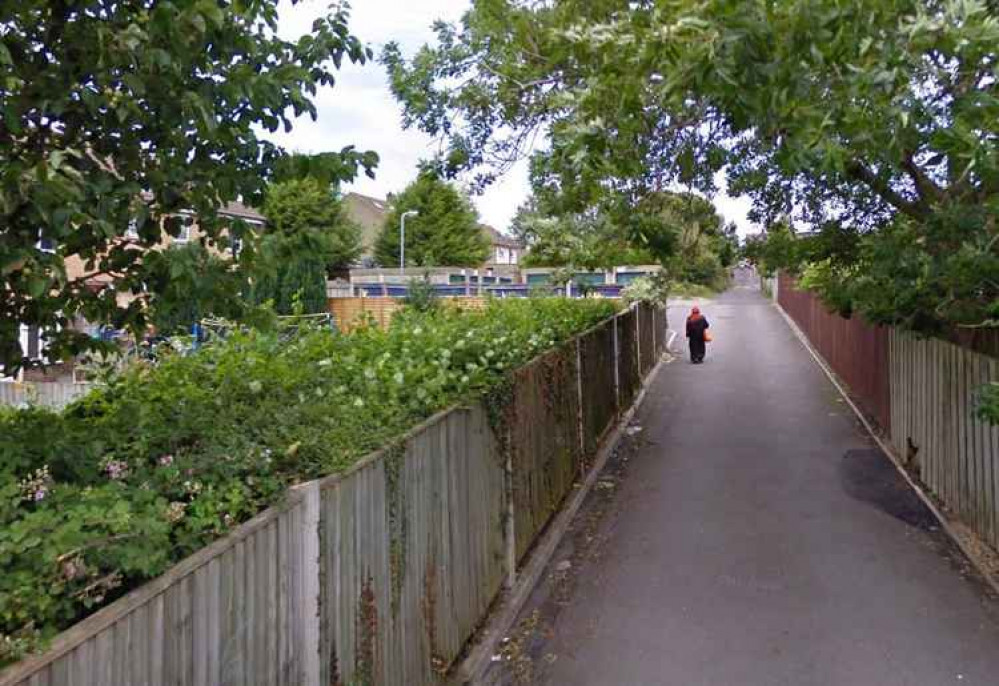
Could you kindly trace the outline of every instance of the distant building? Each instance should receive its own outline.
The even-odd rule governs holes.
[[[503,234],[491,226],[481,224],[481,228],[490,240],[490,255],[486,263],[486,267],[505,265],[518,265],[523,255],[524,245],[519,241]]]
[[[375,245],[390,209],[389,201],[351,192],[343,196],[344,207],[348,217],[361,228],[362,253],[360,259],[362,266],[368,267],[373,266]]]

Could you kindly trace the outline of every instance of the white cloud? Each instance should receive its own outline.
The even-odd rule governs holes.
[[[374,181],[362,176],[347,189],[378,197],[402,190],[415,177],[417,162],[433,156],[437,146],[430,137],[414,129],[403,131],[401,123],[401,108],[391,94],[384,69],[374,60],[361,67],[347,62],[339,73],[334,87],[321,89],[316,99],[318,115],[314,122],[307,117],[299,119],[290,133],[273,134],[271,138],[286,147],[303,152],[332,151],[351,144],[360,150],[374,150],[381,158]],[[470,5],[470,0],[359,0],[352,6],[350,30],[377,53],[391,40],[399,43],[404,53],[411,56],[422,44],[433,41],[432,24],[439,19],[456,23]],[[505,230],[517,208],[530,192],[527,164],[521,163],[474,200],[483,222]],[[294,5],[286,1],[280,7],[280,33],[292,39],[308,32],[314,19],[327,11],[329,0],[307,0]],[[743,234],[751,228],[744,215],[749,203],[720,194],[714,199],[721,214],[739,225]]]

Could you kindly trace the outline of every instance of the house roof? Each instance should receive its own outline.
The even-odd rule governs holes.
[[[362,237],[364,255],[371,255],[376,241],[390,208],[388,201],[356,193],[351,191],[344,196],[343,201],[348,217],[360,226],[362,230]]]
[[[266,220],[264,216],[256,210],[245,205],[240,202],[230,202],[220,209],[220,214],[250,221],[264,223]]]
[[[504,247],[516,249],[523,249],[523,244],[515,238],[505,235],[493,227],[485,224],[481,224],[480,228],[488,237],[492,246],[497,247]]]

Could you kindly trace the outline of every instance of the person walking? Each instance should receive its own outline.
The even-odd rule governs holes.
[[[699,307],[695,306],[692,309],[686,323],[686,335],[688,339],[691,358],[692,363],[699,364],[703,362],[706,351],[706,342],[710,340],[708,332],[709,324],[707,320],[701,313]]]

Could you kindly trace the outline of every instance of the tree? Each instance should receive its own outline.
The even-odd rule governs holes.
[[[299,307],[306,313],[326,312],[326,294],[327,264],[322,252],[327,249],[327,240],[321,234],[310,232],[288,235],[275,232],[264,235],[250,270],[250,300],[256,304],[270,303],[278,314],[285,315],[295,314]]]
[[[272,184],[267,192],[264,210],[268,225],[251,260],[251,301],[260,304],[270,301],[278,314],[292,314],[299,306],[309,313],[326,311],[326,278],[350,266],[360,253],[360,228],[349,220],[340,202],[326,185],[314,178],[302,178]]]
[[[268,180],[285,158],[281,148],[258,137],[261,132],[290,127],[294,116],[317,113],[310,99],[319,86],[333,83],[333,68],[346,59],[362,63],[370,54],[348,31],[346,10],[338,10],[316,21],[308,34],[290,42],[277,34],[277,0],[231,3],[179,0],[168,3],[23,1],[0,9],[0,226],[0,362],[8,372],[25,362],[17,340],[17,324],[42,326],[48,333],[46,354],[53,359],[71,355],[96,344],[69,326],[76,317],[141,330],[148,317],[150,263],[143,254],[180,230],[178,212],[193,211],[210,244],[219,241],[225,229],[217,214],[222,204],[240,198],[257,205]],[[316,162],[339,180],[352,178],[359,167],[369,170],[375,157],[348,148]],[[114,293],[133,291],[139,296],[128,307],[119,306]],[[67,261],[78,257],[84,264],[83,275],[67,273]],[[120,240],[132,225],[138,231],[138,244]]]
[[[656,263],[661,260],[643,245],[637,245],[632,241],[626,228],[612,221],[606,213],[595,212],[556,216],[541,210],[537,199],[533,197],[520,207],[512,222],[513,234],[527,246],[528,251],[523,260],[524,266],[539,267],[570,267],[589,270],[604,269],[622,265]]]
[[[650,194],[644,202],[650,212],[657,216],[674,240],[673,249],[665,262],[669,272],[678,280],[707,286],[722,290],[728,283],[728,269],[734,261],[738,242],[734,224],[726,225],[710,201],[693,193],[662,192]]]
[[[448,266],[479,267],[488,257],[489,243],[478,222],[478,215],[467,196],[432,173],[422,170],[417,179],[395,198],[375,245],[375,258],[383,266],[399,265],[400,220],[403,212],[416,211],[418,215],[406,217],[405,250],[406,264],[418,266]]]
[[[530,247],[524,263],[530,266],[568,266],[586,269],[603,269],[621,265],[658,263],[665,266],[669,275],[676,280],[723,288],[727,280],[727,268],[734,262],[737,243],[734,224],[726,226],[710,201],[693,193],[660,192],[647,195],[625,221],[619,221],[612,212],[600,210],[560,216],[545,211],[546,202],[533,196],[519,209],[512,222],[514,233]]]
[[[195,242],[160,251],[153,251],[147,254],[147,272],[150,276],[149,289],[154,294],[149,303],[150,319],[160,332],[169,333],[189,329],[192,324],[205,317],[219,317],[227,319],[239,319],[245,310],[244,294],[248,291],[244,274],[230,262],[199,243]]]
[[[447,151],[436,164],[446,174],[472,170],[483,184],[527,152],[538,135],[551,142],[531,159],[535,187],[558,190],[567,203],[580,207],[607,202],[631,207],[677,181],[710,195],[717,171],[725,170],[730,192],[748,194],[754,202],[752,218],[766,224],[782,216],[815,228],[833,222],[866,236],[860,257],[865,284],[854,295],[869,317],[926,329],[949,323],[982,324],[998,306],[996,216],[999,211],[999,100],[995,75],[999,29],[994,3],[977,0],[873,0],[843,3],[836,0],[623,2],[616,0],[559,0],[547,3],[477,1],[459,27],[437,24],[437,45],[425,47],[408,63],[394,44],[382,53],[407,122],[441,138]],[[904,259],[891,252],[904,247]]]
[[[321,257],[329,274],[349,267],[361,253],[361,229],[347,215],[341,203],[328,187],[315,178],[301,178],[273,184],[267,192],[264,210],[271,231],[287,237],[305,233],[316,234],[321,248]]]

